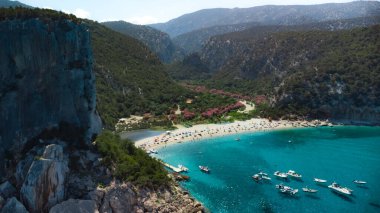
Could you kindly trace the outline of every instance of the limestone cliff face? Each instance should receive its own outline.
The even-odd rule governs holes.
[[[92,135],[100,130],[101,124],[99,117],[96,112],[95,84],[92,69],[92,54],[89,33],[86,27],[66,19],[49,21],[33,18],[20,20],[8,20],[0,22],[0,102],[0,158],[2,163],[6,151],[12,149],[13,153],[21,151],[27,144],[37,140],[41,137],[71,138],[81,142],[88,142]],[[3,166],[1,164],[0,177]]]

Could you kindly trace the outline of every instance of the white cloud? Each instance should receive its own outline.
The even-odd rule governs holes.
[[[73,13],[74,15],[80,18],[88,18],[90,17],[90,13],[89,12],[79,8],[77,8]]]
[[[62,10],[62,12],[69,14],[72,14],[78,17],[79,18],[84,18],[82,19],[88,18],[90,17],[90,13],[87,11],[80,8],[78,8],[73,11],[66,10]]]
[[[140,17],[134,17],[126,18],[125,21],[128,22],[135,24],[142,25],[150,24],[155,23],[159,22],[158,21],[158,19],[154,17],[150,16],[144,16]]]

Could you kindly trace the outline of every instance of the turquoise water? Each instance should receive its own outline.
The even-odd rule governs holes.
[[[159,150],[158,157],[173,165],[183,164],[190,169],[188,174],[192,180],[181,184],[187,189],[212,212],[337,212],[380,212],[380,127],[327,127],[325,128],[310,128],[250,133],[210,139],[199,142],[182,143],[166,147]],[[275,188],[275,184],[283,182],[272,175],[275,170],[287,172],[290,168],[303,175],[303,182],[292,180],[283,183],[289,186],[301,190],[296,197],[290,197],[279,193]],[[354,190],[352,197],[340,196],[332,192],[326,187],[316,185],[313,181],[314,177],[328,180],[328,184],[335,181]],[[256,183],[250,177],[261,170],[267,172],[272,177],[272,183]],[[315,195],[306,195],[301,189],[304,185],[319,190]],[[198,165],[207,165],[212,170],[210,175],[199,172]],[[359,187],[351,182],[355,179],[368,181],[367,187]],[[234,141],[238,136],[241,141]]]

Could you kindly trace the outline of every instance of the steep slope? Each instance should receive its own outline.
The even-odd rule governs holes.
[[[380,79],[380,41],[378,36],[380,32],[380,25],[370,26],[372,27],[330,32],[326,31],[300,31],[273,33],[269,33],[264,36],[259,36],[250,31],[221,36],[218,41],[215,37],[203,53],[203,58],[210,68],[216,68],[213,80],[210,84],[214,87],[230,88],[252,94],[253,93],[266,94],[274,98],[273,103],[285,112],[288,112],[317,117],[330,117],[344,119],[350,119],[376,121],[380,118],[380,95],[379,91]]]
[[[104,123],[107,127],[112,128],[119,118],[126,117],[132,114],[152,113],[158,115],[165,113],[178,101],[185,92],[185,90],[171,80],[165,71],[163,66],[155,54],[150,51],[147,47],[137,40],[114,31],[98,23],[90,21],[85,21],[89,27],[93,46],[94,62],[94,69],[96,76],[96,80],[98,99],[98,109],[101,117]]]
[[[206,42],[207,40],[213,36],[233,32],[242,31],[251,27],[259,24],[255,22],[251,23],[247,23],[231,25],[215,26],[189,32],[178,36],[173,38],[173,43],[184,51],[185,55],[188,55],[192,53],[200,51],[202,47]]]
[[[173,42],[179,47],[185,51],[186,55],[191,53],[200,51],[201,49],[207,42],[213,36],[242,31],[246,30],[249,33],[245,33],[249,36],[255,31],[260,32],[264,29],[261,24],[254,22],[252,23],[248,23],[233,25],[216,26],[202,29],[183,34],[173,38]],[[280,27],[276,26],[271,28],[265,27],[269,30],[274,31],[298,30],[309,29],[324,29],[333,31],[334,30],[351,29],[351,28],[368,26],[380,23],[380,16],[367,16],[363,17],[348,19],[344,19],[322,22],[306,24],[298,26],[282,26]]]
[[[346,19],[380,14],[380,2],[374,1],[356,1],[351,3],[331,4],[327,4],[298,6],[294,5],[288,6],[275,6],[271,5],[248,8],[220,9],[207,9],[184,15],[178,18],[171,20],[167,23],[155,24],[149,25],[155,28],[168,33],[172,38],[182,34],[196,30],[213,26],[245,23],[252,22],[259,22],[264,25],[270,24],[277,25],[289,25],[302,24],[314,22],[341,19]]]
[[[111,29],[134,38],[140,41],[146,45],[152,52],[156,53],[162,62],[167,63],[172,61],[177,58],[181,58],[182,54],[175,46],[171,40],[168,34],[165,33],[148,26],[139,25],[135,25],[127,22],[121,21],[113,21],[111,22],[103,22],[102,24],[106,26]]]
[[[239,32],[228,33],[226,34],[212,37],[204,46],[200,54],[203,61],[209,65],[210,72],[217,72],[225,66],[231,66],[231,59],[236,58],[241,58],[255,51],[256,46],[252,46],[261,40],[265,40],[274,33],[283,32],[320,30],[325,31],[332,31],[357,28],[358,27],[363,27],[380,24],[380,16],[376,16],[372,17],[367,17],[342,20],[338,20],[301,25],[283,26],[255,26],[243,31]],[[234,72],[229,72],[230,77],[237,77],[250,78],[249,74],[245,74],[244,76],[234,76]],[[265,52],[267,50],[261,50]]]
[[[0,55],[0,116],[2,120],[0,124],[0,179],[2,183],[5,172],[9,173],[15,170],[8,168],[19,160],[22,155],[36,146],[46,146],[53,140],[61,142],[73,147],[85,147],[89,145],[93,136],[101,130],[100,119],[96,112],[96,95],[94,74],[92,70],[93,59],[90,38],[87,27],[81,24],[75,17],[49,10],[9,9],[0,8],[0,44],[1,48]],[[51,196],[52,202],[57,202],[62,199],[61,182],[64,170],[60,173],[55,170],[64,165],[59,163],[52,165],[52,161],[45,160],[39,166],[28,184],[32,185],[34,180],[38,179],[39,172],[49,166],[51,174],[44,177],[45,185],[44,193],[45,197],[37,197],[37,201]],[[33,194],[34,187],[30,186],[26,199],[34,199]],[[51,177],[55,178],[49,182]]]

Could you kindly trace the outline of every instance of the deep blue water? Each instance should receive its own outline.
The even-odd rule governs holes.
[[[184,188],[188,189],[192,195],[202,202],[213,212],[346,212],[380,212],[380,127],[327,127],[325,128],[309,128],[250,133],[210,139],[199,142],[193,142],[177,144],[160,149],[157,157],[173,165],[183,164],[190,169],[189,174],[191,181],[183,183]],[[290,168],[303,175],[303,182],[292,180],[283,183],[300,190],[296,197],[290,197],[279,193],[275,188],[275,184],[284,182],[273,177],[273,172],[277,170],[287,172]],[[326,187],[316,185],[313,181],[314,177],[327,179],[329,183],[335,181],[354,190],[352,197],[339,196]],[[254,182],[250,177],[261,170],[267,172],[272,177],[272,183],[267,184]],[[301,189],[304,185],[319,190],[314,196],[306,195]],[[212,170],[210,175],[199,172],[198,165],[207,165]],[[360,188],[351,182],[355,179],[368,181],[366,187]],[[241,141],[234,141],[238,136]]]

